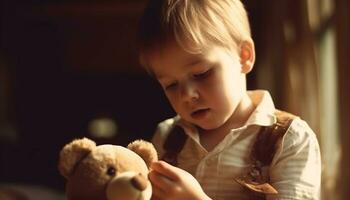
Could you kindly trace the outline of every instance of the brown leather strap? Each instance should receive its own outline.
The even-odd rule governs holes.
[[[260,131],[257,136],[257,138],[253,146],[251,157],[253,161],[257,161],[261,162],[262,166],[268,166],[270,165],[275,154],[280,144],[280,140],[281,140],[288,129],[295,116],[289,113],[280,110],[276,110],[275,114],[276,116],[277,122],[270,126],[265,127],[261,127]]]
[[[171,130],[164,143],[163,148],[166,151],[161,159],[175,166],[177,166],[177,159],[178,155],[181,151],[183,148],[186,141],[188,137],[181,126],[177,125],[175,125]]]
[[[275,114],[278,121],[271,126],[263,127],[259,131],[251,152],[251,160],[252,164],[248,172],[241,177],[235,178],[235,180],[247,190],[252,200],[264,200],[267,193],[268,194],[277,194],[278,192],[273,186],[269,184],[269,176],[265,177],[263,169],[270,166],[274,156],[281,143],[280,142],[290,126],[293,120],[296,116],[289,113],[278,110],[276,110]]]

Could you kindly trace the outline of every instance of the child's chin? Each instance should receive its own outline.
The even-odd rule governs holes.
[[[208,131],[210,130],[214,130],[220,127],[220,125],[207,123],[197,123],[196,126],[201,129],[204,130]]]

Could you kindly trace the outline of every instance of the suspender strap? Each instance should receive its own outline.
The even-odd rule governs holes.
[[[268,183],[269,181],[269,177],[265,175],[263,169],[267,169],[270,165],[275,154],[281,143],[281,141],[291,124],[293,120],[296,116],[286,112],[276,110],[275,114],[278,121],[271,126],[261,128],[258,134],[251,153],[251,158],[252,164],[248,172],[241,177],[234,179],[247,190],[250,195],[250,199],[255,200],[264,200],[266,194],[276,194],[278,193],[276,189]]]
[[[278,121],[271,126],[261,127],[260,131],[257,136],[255,143],[252,150],[251,157],[254,162],[258,161],[263,166],[268,166],[270,165],[275,154],[280,144],[280,141],[287,131],[289,127],[295,116],[289,113],[280,110],[276,110],[275,114]]]
[[[166,151],[161,159],[175,166],[177,166],[177,159],[178,155],[181,151],[183,148],[186,141],[188,137],[181,126],[177,125],[175,125],[169,133],[164,143],[163,148]]]

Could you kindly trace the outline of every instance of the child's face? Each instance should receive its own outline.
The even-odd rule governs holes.
[[[229,52],[221,48],[213,48],[207,52],[200,55],[188,53],[174,43],[169,43],[162,50],[155,52],[150,56],[149,63],[152,71],[160,83],[167,97],[175,111],[185,120],[207,130],[218,128],[230,119],[239,104],[246,89],[245,84],[245,75],[242,71],[239,56],[237,52]]]

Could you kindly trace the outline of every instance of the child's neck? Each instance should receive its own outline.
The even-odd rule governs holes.
[[[220,143],[225,137],[228,133],[229,134],[231,129],[233,129],[241,127],[245,124],[248,119],[253,111],[255,110],[255,107],[253,103],[248,95],[245,95],[230,118],[221,126],[215,129],[214,129],[209,130],[199,129],[200,141],[201,145],[209,152],[214,149],[216,145]]]

